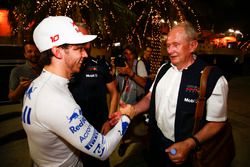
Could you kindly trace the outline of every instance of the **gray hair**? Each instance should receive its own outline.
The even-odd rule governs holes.
[[[197,32],[193,25],[189,22],[187,21],[183,21],[185,22],[182,22],[174,26],[173,29],[177,27],[182,27],[187,35],[187,37],[191,40],[197,40]]]

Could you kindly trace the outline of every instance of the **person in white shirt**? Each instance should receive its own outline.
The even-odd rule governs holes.
[[[192,163],[189,158],[193,151],[197,150],[201,144],[217,134],[222,128],[224,126],[227,119],[227,106],[228,84],[226,79],[219,68],[214,68],[209,75],[207,85],[205,114],[203,115],[201,123],[202,127],[196,134],[192,134],[192,130],[194,125],[194,117],[196,106],[196,101],[199,95],[200,78],[203,70],[208,64],[200,59],[193,53],[198,45],[196,37],[197,34],[194,28],[189,22],[185,21],[173,27],[169,33],[167,39],[167,47],[169,58],[171,62],[163,64],[159,70],[149,92],[142,100],[137,103],[132,105],[128,104],[124,104],[120,109],[120,111],[132,111],[136,112],[136,115],[144,112],[149,109],[149,126],[151,138],[150,139],[150,162],[149,166],[174,167],[191,167]],[[176,150],[172,152],[171,150]]]
[[[35,166],[44,167],[50,166],[71,167],[81,167],[83,165],[79,158],[80,151],[102,160],[104,160],[112,153],[124,134],[134,113],[124,113],[121,117],[118,122],[105,136],[101,134],[85,119],[84,115],[85,109],[81,109],[72,96],[68,88],[68,84],[72,73],[80,71],[80,67],[87,54],[84,49],[83,44],[91,41],[96,38],[96,35],[83,35],[70,17],[62,16],[49,16],[40,22],[34,31],[33,38],[36,45],[41,53],[41,60],[44,65],[41,75],[33,81],[25,93],[22,112],[22,124],[27,135],[30,154]]]

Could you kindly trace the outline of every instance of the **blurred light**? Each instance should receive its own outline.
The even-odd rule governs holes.
[[[161,23],[165,23],[165,20],[163,19],[160,20]]]
[[[238,30],[230,29],[228,29],[228,32],[231,33],[229,34],[234,36],[238,39],[243,38],[243,34]]]
[[[121,43],[120,42],[116,42],[112,44],[116,47],[121,46]]]
[[[241,34],[242,33],[238,30],[235,30],[236,35],[237,34]]]
[[[11,36],[11,27],[8,21],[8,15],[9,11],[7,10],[0,10],[0,36]]]

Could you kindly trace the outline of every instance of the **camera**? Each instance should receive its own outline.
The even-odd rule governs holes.
[[[116,57],[115,55],[115,59],[114,62],[116,67],[125,67],[126,65],[125,61],[126,63],[126,57],[124,55],[120,54],[119,53]]]
[[[111,56],[115,58],[114,61],[116,67],[125,67],[126,65],[126,58],[123,54],[123,49],[122,51],[121,43],[119,42],[115,42],[117,43],[113,43],[112,51],[111,54],[112,54]]]

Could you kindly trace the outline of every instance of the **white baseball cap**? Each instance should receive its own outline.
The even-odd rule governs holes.
[[[68,17],[64,16],[49,16],[41,21],[34,30],[33,37],[35,43],[40,52],[50,49],[54,46],[59,46],[63,44],[80,44],[89,42],[93,40],[98,36],[94,35],[83,35],[78,29],[78,28],[72,19]]]

